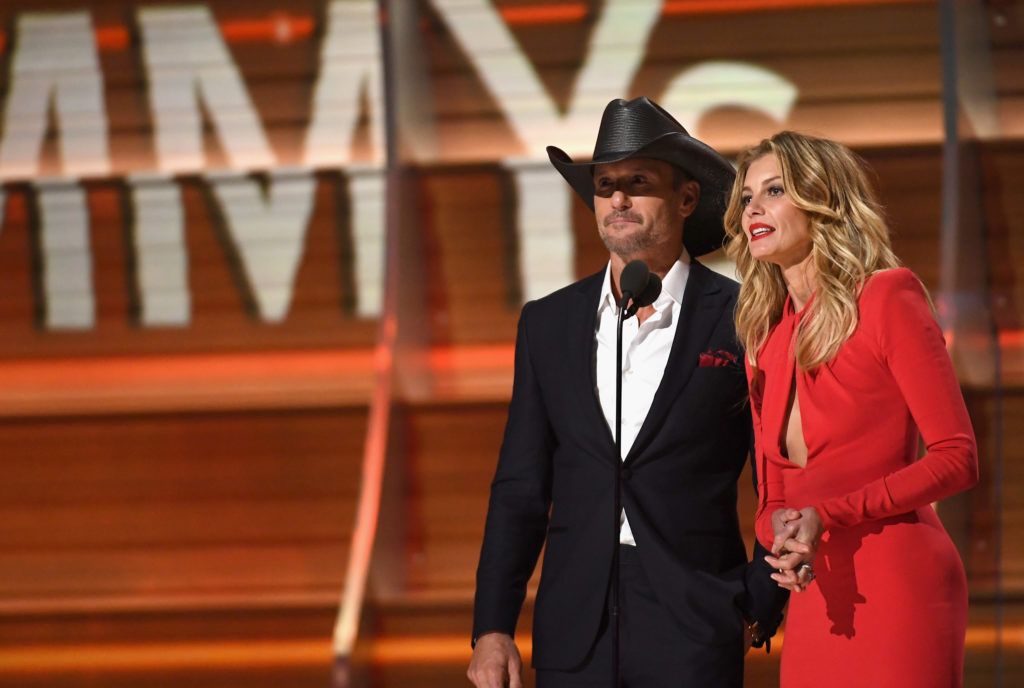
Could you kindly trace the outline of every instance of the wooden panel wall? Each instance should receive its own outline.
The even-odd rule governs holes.
[[[986,144],[981,153],[982,185],[987,246],[991,275],[991,301],[997,328],[1001,334],[1003,384],[1018,387],[1024,383],[1024,198],[1019,190],[1024,180],[1024,145],[1019,141],[1001,141]]]
[[[278,411],[270,412],[186,414],[11,420],[0,422],[0,452],[4,457],[0,490],[0,536],[5,562],[0,573],[0,610],[7,612],[144,607],[163,603],[170,607],[239,601],[242,605],[269,598],[334,599],[340,590],[358,486],[365,416],[362,410]]]

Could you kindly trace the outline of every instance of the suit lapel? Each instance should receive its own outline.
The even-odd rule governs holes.
[[[596,373],[594,366],[597,306],[603,284],[604,275],[604,271],[579,284],[569,318],[567,365],[569,369],[571,386],[578,394],[583,423],[588,427],[603,429],[589,434],[598,443],[601,453],[608,449],[609,456],[614,456],[614,438],[609,429],[596,390]]]
[[[700,352],[704,350],[722,313],[722,309],[729,297],[710,278],[709,269],[693,260],[678,316],[679,320],[664,373],[647,416],[625,460],[629,464],[653,439],[666,421],[666,417],[674,401],[685,387],[697,366]]]

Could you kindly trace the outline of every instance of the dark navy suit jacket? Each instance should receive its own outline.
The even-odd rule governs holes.
[[[547,541],[534,617],[533,664],[538,669],[571,669],[582,663],[597,635],[605,605],[617,535],[614,505],[615,446],[596,393],[594,362],[596,315],[604,271],[524,306],[518,326],[514,386],[503,443],[493,483],[477,577],[473,637],[491,631],[514,632],[528,580]],[[750,453],[751,432],[745,375],[732,319],[739,285],[692,261],[676,333],[660,387],[622,469],[622,499],[645,572],[661,603],[670,610],[685,637],[735,664],[743,628],[742,613],[774,630],[787,597],[769,577],[771,571],[758,551],[749,566],[736,512],[737,479]]]

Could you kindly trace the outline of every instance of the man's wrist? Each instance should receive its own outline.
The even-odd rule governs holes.
[[[480,633],[471,639],[471,647],[475,649],[477,642],[482,638],[488,635],[502,635],[512,639],[512,635],[504,631],[498,630],[488,630]]]
[[[756,648],[760,647],[764,644],[765,640],[764,634],[758,621],[754,621],[752,622],[746,622],[746,627],[752,641],[752,646]]]
[[[744,618],[744,622],[747,633],[751,639],[751,646],[755,648],[760,648],[767,645],[768,650],[770,653],[770,640],[771,636],[766,632],[757,620],[751,620]]]

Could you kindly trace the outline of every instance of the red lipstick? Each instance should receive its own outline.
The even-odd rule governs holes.
[[[750,242],[756,241],[774,233],[775,228],[767,224],[758,222],[751,224],[748,230],[750,233]]]

